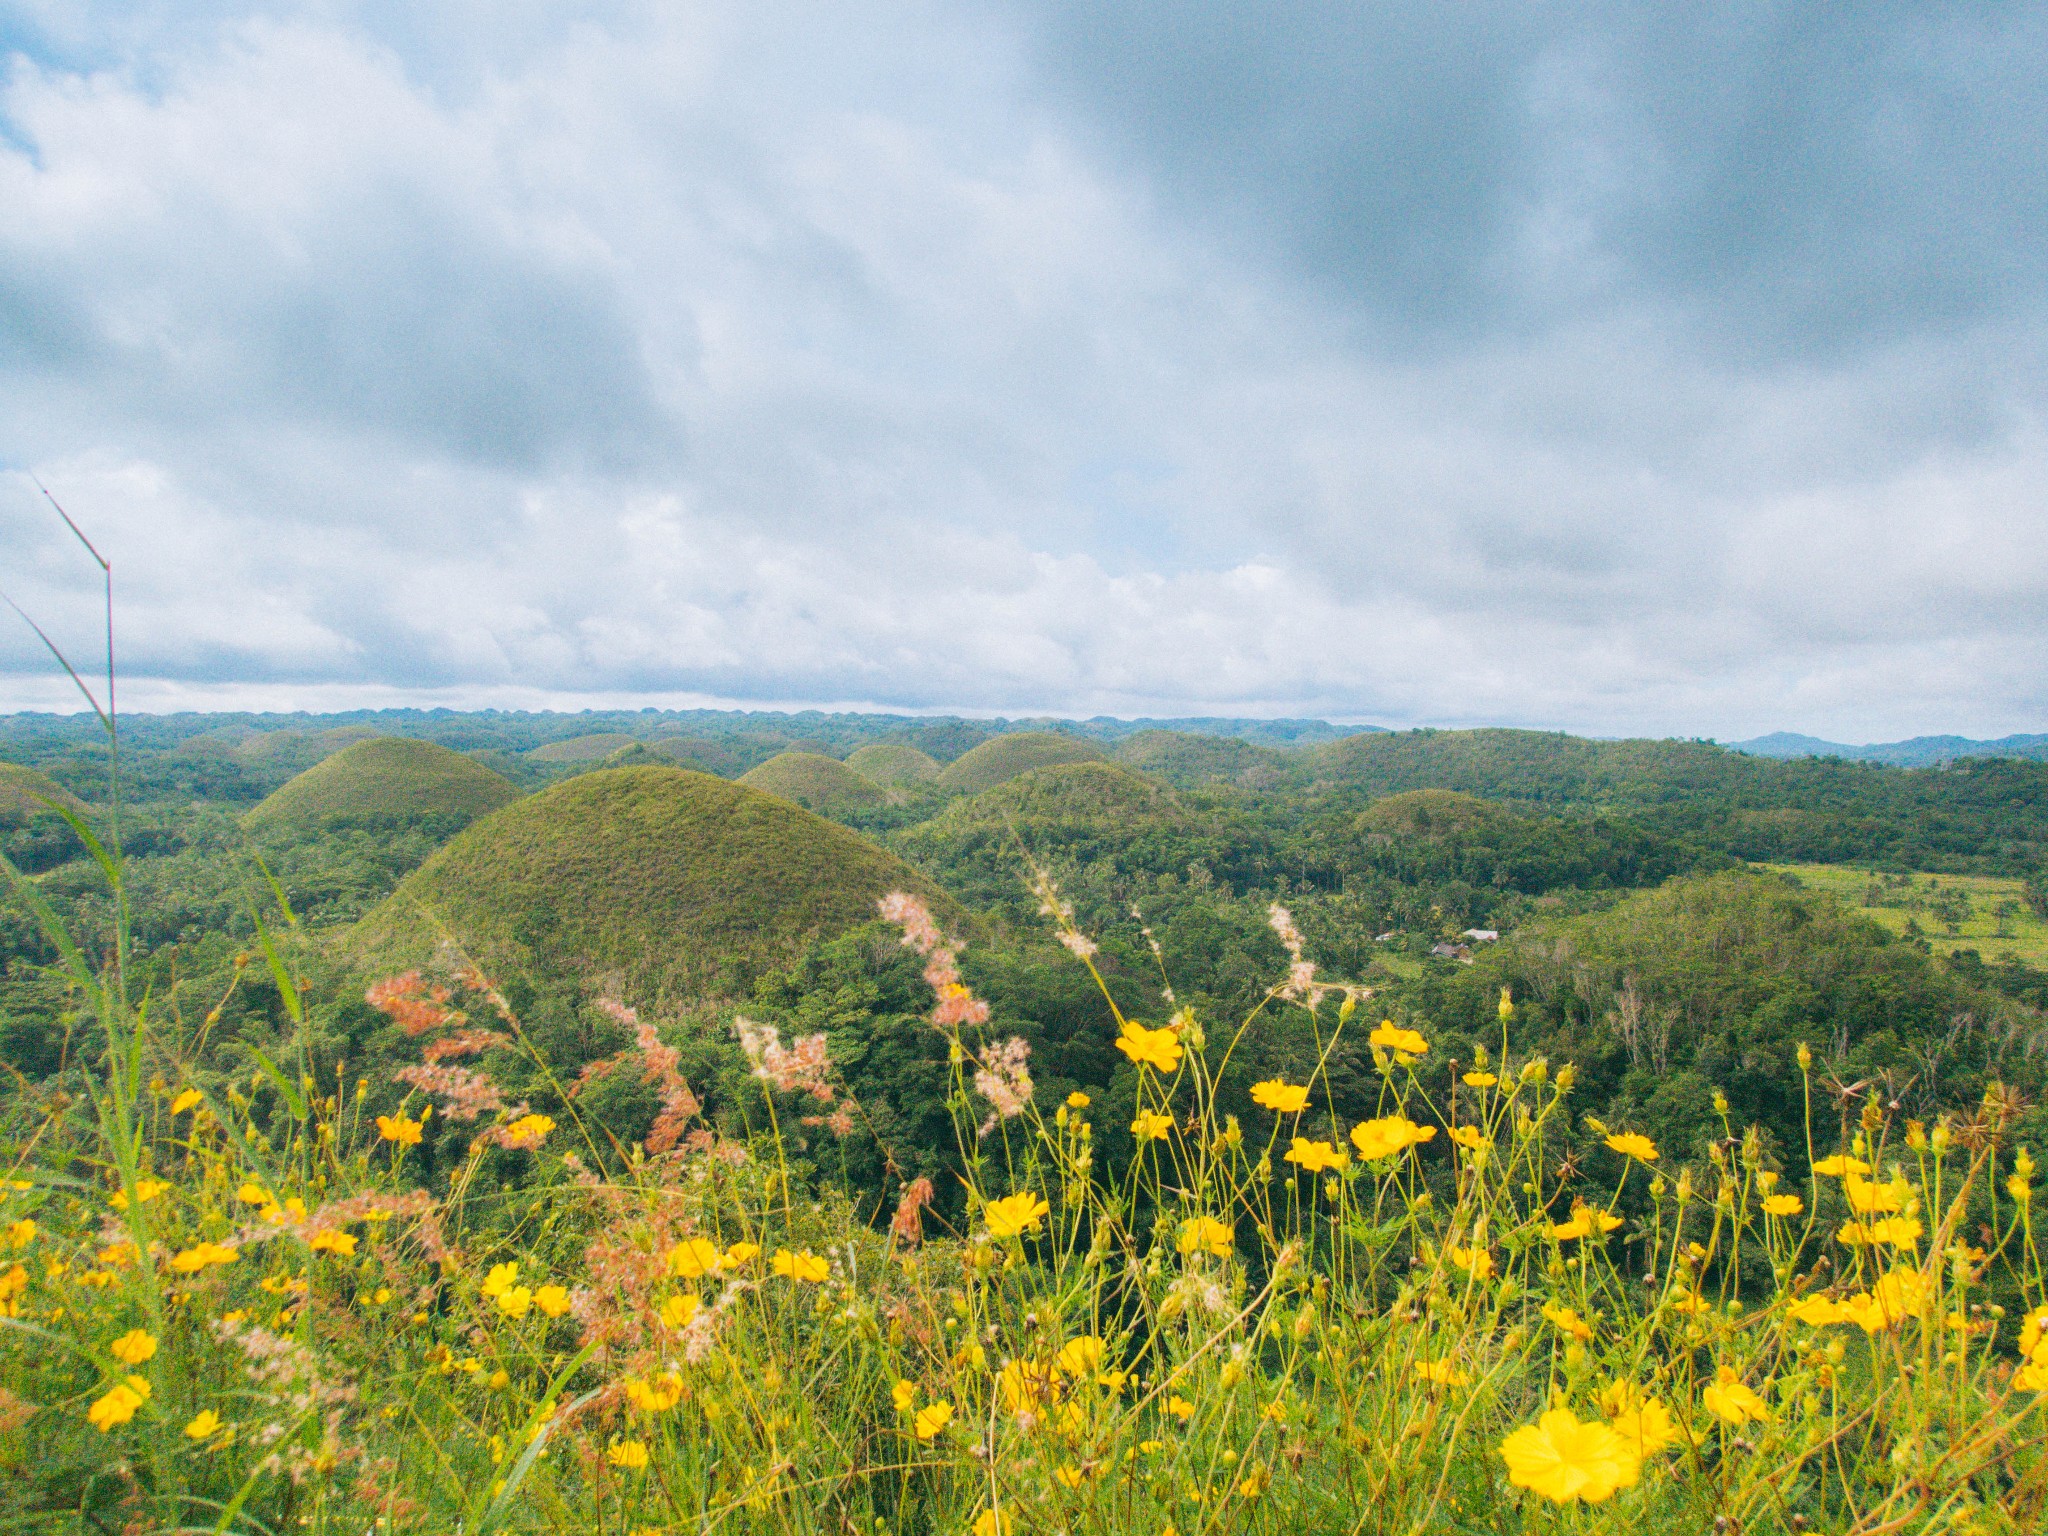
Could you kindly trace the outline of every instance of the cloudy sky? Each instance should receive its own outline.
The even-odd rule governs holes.
[[[1016,713],[1276,714],[1737,738],[1782,726],[1850,740],[2048,728],[2048,10],[2036,4],[1711,5],[991,0],[264,3],[0,1],[0,587],[82,654],[94,643],[98,576],[34,490],[39,477],[114,559],[128,697],[142,707],[748,700]],[[0,709],[64,701],[31,634],[0,630]]]

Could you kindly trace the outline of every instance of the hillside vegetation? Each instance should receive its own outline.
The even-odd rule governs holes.
[[[824,816],[840,816],[884,803],[888,795],[879,785],[840,761],[817,753],[791,751],[780,754],[740,776],[739,783],[784,798]]]
[[[33,817],[52,814],[52,802],[75,812],[86,811],[86,803],[42,773],[22,765],[0,761],[0,823],[25,821]]]
[[[937,781],[946,790],[970,794],[979,793],[1035,769],[1071,763],[1100,760],[1105,755],[1100,747],[1079,738],[1051,732],[1023,732],[999,736],[985,741],[946,766]]]
[[[644,767],[593,771],[511,805],[477,823],[427,860],[352,935],[349,947],[361,965],[395,970],[429,961],[445,931],[494,973],[617,979],[646,995],[690,993],[743,983],[766,966],[792,959],[807,943],[874,918],[876,899],[890,889],[909,889],[957,914],[952,901],[887,851],[778,797],[690,770]]]
[[[939,778],[942,766],[930,755],[912,746],[892,743],[877,743],[859,748],[845,759],[846,765],[875,783],[887,786],[899,786],[923,783]]]
[[[577,763],[597,761],[639,744],[639,738],[621,733],[593,733],[548,743],[534,748],[529,755],[536,761],[550,763]]]
[[[429,742],[393,737],[375,737],[350,744],[287,782],[248,813],[243,822],[252,831],[267,832],[439,822],[451,830],[516,799],[519,791],[505,777],[461,754]]]

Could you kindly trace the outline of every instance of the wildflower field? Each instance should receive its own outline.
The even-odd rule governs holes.
[[[2007,1134],[2019,1105],[1996,1086],[1973,1114],[1924,1123],[1820,1092],[1802,1047],[1809,1145],[1784,1149],[1727,1118],[1706,1145],[1671,1147],[1575,1110],[1571,1064],[1510,1055],[1514,999],[1501,996],[1499,1048],[1444,1060],[1423,1017],[1384,1018],[1365,989],[1321,976],[1283,908],[1271,920],[1293,963],[1248,1018],[1126,1017],[1104,985],[1101,1027],[1137,1080],[1129,1157],[1102,1156],[1088,1094],[1041,1103],[1022,1041],[997,1038],[928,907],[899,892],[882,909],[921,958],[950,1072],[958,1189],[922,1177],[851,1189],[791,1151],[798,1124],[824,1139],[863,1119],[823,1041],[730,1018],[758,1093],[739,1122],[709,1120],[657,1022],[608,997],[633,1044],[561,1082],[498,988],[451,946],[439,968],[387,978],[368,997],[416,1043],[418,1059],[375,1084],[302,1042],[227,1075],[205,1065],[205,1030],[133,990],[121,951],[91,962],[21,880],[63,955],[91,1068],[89,1094],[20,1091],[0,1128],[0,1529],[26,1531],[1069,1533],[1638,1531],[2034,1533],[2048,1527],[2041,1393],[2048,1388],[2048,1299],[2029,1215],[2034,1162]],[[1215,1099],[1231,1056],[1286,1009],[1309,1018],[1323,1052],[1363,1034],[1378,1081],[1375,1113],[1340,1123],[1322,1067],[1251,1090],[1272,1130],[1252,1136]],[[583,1088],[607,1074],[636,1074],[660,1100],[652,1130],[628,1144],[583,1111]],[[289,922],[261,928],[246,960],[304,1018]],[[1039,897],[1077,965],[1095,968],[1094,946],[1043,879]],[[424,1175],[418,1149],[430,1132],[465,1146],[451,1173]],[[524,1098],[480,1069],[508,1050],[524,1063]]]

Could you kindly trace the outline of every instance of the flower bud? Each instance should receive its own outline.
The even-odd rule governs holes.
[[[1803,1073],[1810,1070],[1812,1062],[1812,1053],[1808,1044],[1801,1042],[1797,1049],[1797,1061],[1799,1068]]]

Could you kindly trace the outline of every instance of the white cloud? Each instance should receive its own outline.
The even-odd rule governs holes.
[[[316,15],[198,25],[89,70],[20,57],[0,101],[0,398],[14,460],[41,475],[116,557],[136,699],[763,699],[1015,712],[1274,713],[1738,735],[1786,724],[1845,737],[2038,727],[2046,689],[2036,618],[2048,596],[2036,323],[1972,321],[1766,368],[1699,346],[1701,310],[1646,290],[1542,326],[1496,325],[1436,349],[1376,350],[1326,297],[1158,204],[1151,177],[1071,120],[996,19],[908,3],[838,18],[803,7],[594,8],[560,25],[481,12],[422,36]],[[1616,117],[1561,65],[1542,104],[1562,161],[1515,257],[1561,270],[1605,259],[1581,202],[1642,168],[1613,152]],[[95,589],[22,475],[0,487],[0,584],[81,647],[93,637]],[[31,640],[0,638],[0,707],[50,699]]]

